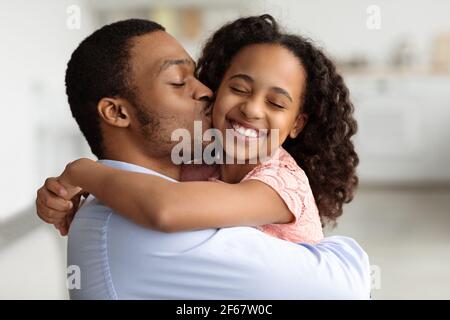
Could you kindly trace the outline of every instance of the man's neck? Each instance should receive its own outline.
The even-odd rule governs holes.
[[[257,166],[256,164],[221,164],[219,168],[221,180],[228,183],[237,183],[241,181],[247,174]]]
[[[180,181],[181,172],[181,168],[179,165],[175,165],[171,160],[170,156],[166,157],[161,157],[157,158],[142,154],[130,152],[121,152],[118,154],[114,152],[109,152],[111,153],[105,154],[105,159],[119,161],[128,163],[143,167],[157,172],[161,174],[176,180]]]

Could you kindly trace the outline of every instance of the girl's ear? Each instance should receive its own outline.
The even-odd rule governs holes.
[[[98,113],[103,121],[110,125],[118,127],[128,127],[130,124],[130,117],[126,102],[120,99],[110,98],[102,98],[97,105],[97,109]]]
[[[297,137],[300,132],[302,131],[308,120],[308,115],[304,113],[300,113],[297,117],[295,121],[294,125],[291,130],[289,134],[289,137],[293,139]]]

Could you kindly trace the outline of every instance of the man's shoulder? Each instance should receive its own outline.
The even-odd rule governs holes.
[[[75,219],[86,218],[99,219],[103,219],[107,218],[110,214],[114,213],[113,209],[109,208],[93,196],[90,195],[82,201],[78,210],[75,216]]]

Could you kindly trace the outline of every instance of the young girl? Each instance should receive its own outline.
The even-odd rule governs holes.
[[[356,167],[359,161],[350,138],[356,133],[356,124],[347,88],[332,62],[308,40],[301,37],[280,32],[276,22],[269,14],[258,17],[242,18],[219,29],[206,44],[198,64],[197,74],[200,80],[215,92],[212,113],[213,126],[226,137],[226,131],[231,129],[233,140],[237,139],[241,144],[227,144],[227,137],[222,142],[226,157],[234,159],[233,164],[220,164],[217,177],[222,181],[193,181],[177,183],[156,176],[117,170],[87,159],[79,159],[68,166],[58,180],[74,193],[82,190],[93,195],[106,205],[141,225],[165,232],[235,226],[253,226],[269,234],[288,241],[314,243],[323,239],[322,226],[334,222],[342,213],[343,204],[351,201],[357,184]],[[255,164],[236,164],[236,155],[241,147],[246,160],[256,157],[247,144],[253,139],[259,139],[272,156]],[[273,130],[277,130],[278,140],[272,140]]]

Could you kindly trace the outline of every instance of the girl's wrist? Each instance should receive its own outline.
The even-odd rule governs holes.
[[[79,159],[74,161],[68,164],[60,178],[62,183],[70,185],[74,187],[76,187],[80,186],[80,182],[78,178],[83,177],[84,173],[83,173],[86,169],[87,168],[95,162],[89,159],[85,158],[81,158]]]

